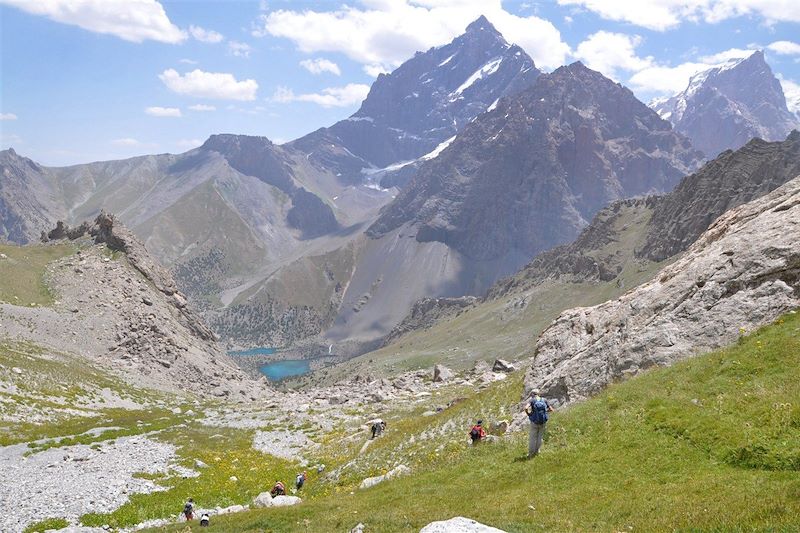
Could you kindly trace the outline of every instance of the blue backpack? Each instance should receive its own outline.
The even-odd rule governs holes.
[[[546,401],[541,398],[537,398],[531,402],[531,412],[529,416],[530,421],[536,424],[545,424],[548,420],[548,414],[547,409],[548,405]]]

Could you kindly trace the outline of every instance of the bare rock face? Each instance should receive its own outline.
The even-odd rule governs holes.
[[[532,365],[525,377],[525,395],[533,388],[540,388],[545,395],[562,403],[580,400],[598,392],[613,380],[635,374],[653,366],[670,364],[680,359],[729,344],[737,338],[741,327],[748,331],[771,322],[784,313],[800,306],[800,180],[799,176],[765,196],[726,212],[674,263],[663,269],[655,279],[636,288],[618,299],[590,308],[576,308],[565,312],[540,336]]]

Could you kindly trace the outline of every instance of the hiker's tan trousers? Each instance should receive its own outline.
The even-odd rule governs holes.
[[[539,451],[542,444],[545,427],[546,424],[540,424],[530,423],[529,446],[528,455],[530,456],[538,454]]]

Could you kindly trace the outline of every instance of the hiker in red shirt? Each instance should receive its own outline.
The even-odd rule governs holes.
[[[478,420],[474,426],[473,425],[469,432],[472,446],[479,442],[483,440],[486,436],[486,432],[482,425],[483,420]]]

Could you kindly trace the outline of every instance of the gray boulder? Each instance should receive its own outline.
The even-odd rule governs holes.
[[[450,369],[440,364],[437,364],[434,366],[433,379],[434,382],[445,382],[451,380],[455,376],[454,372]]]
[[[492,367],[492,371],[497,372],[512,372],[516,370],[516,367],[511,363],[505,360],[501,359],[496,359]]]

